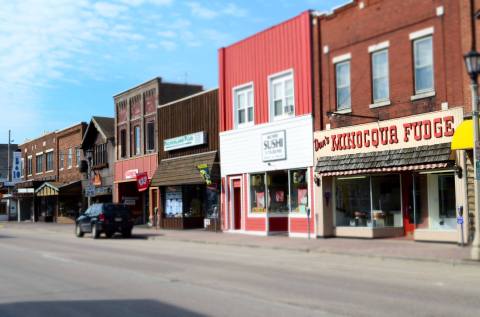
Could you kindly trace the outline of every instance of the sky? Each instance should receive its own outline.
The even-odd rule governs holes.
[[[113,95],[158,76],[166,81],[183,83],[202,84],[206,89],[218,87],[217,50],[310,9],[322,11],[328,11],[349,1],[345,0],[136,0],[97,1],[92,0],[0,0],[0,143],[8,143],[8,129],[12,130],[13,143],[23,143],[27,139],[33,139],[48,131],[58,130],[83,121],[88,123],[92,115],[114,117]]]

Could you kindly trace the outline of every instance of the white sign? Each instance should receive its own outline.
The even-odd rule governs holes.
[[[286,160],[286,134],[285,130],[281,130],[283,131],[279,131],[263,134],[262,137],[262,158],[264,162],[280,160]]]
[[[450,110],[432,112],[395,119],[334,129],[315,132],[314,149],[316,158],[324,156],[328,156],[363,153],[388,150],[392,150],[451,142],[455,129],[463,120],[463,108],[448,109]]]
[[[125,171],[125,179],[136,179],[136,176],[139,170],[137,169],[133,169]]]
[[[206,133],[202,131],[203,132],[199,132],[168,139],[164,139],[164,151],[169,151],[194,146],[201,145],[206,143]]]
[[[12,157],[13,157],[12,172],[11,170],[12,176],[12,181],[13,183],[17,183],[21,181],[21,155],[22,155],[20,151],[14,151]]]

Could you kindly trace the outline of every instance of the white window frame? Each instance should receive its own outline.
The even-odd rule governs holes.
[[[82,148],[78,147],[74,150],[77,150],[75,151],[76,163],[76,167],[79,167],[80,163],[79,165],[81,158],[81,149]]]
[[[373,105],[376,105],[382,103],[386,103],[390,104],[390,90],[389,69],[389,49],[387,48],[382,48],[371,52],[371,71],[372,75],[371,79],[372,81],[372,97]],[[375,99],[375,94],[374,96],[375,88],[375,80],[376,78],[374,72],[375,67],[374,66],[374,57],[377,55],[382,54],[384,53],[386,54],[387,68],[386,76],[387,82],[387,97],[385,98]],[[379,77],[377,78],[381,78],[383,77]]]
[[[435,95],[435,80],[434,57],[434,53],[433,32],[433,28],[431,33],[424,32],[420,34],[426,34],[422,37],[411,37],[413,49],[413,64],[414,86],[414,96],[411,97],[412,100],[419,99],[415,96],[425,97],[429,97]],[[432,87],[428,89],[417,90],[417,80],[416,71],[417,67],[416,64],[416,54],[417,48],[416,44],[420,42],[427,40],[431,40],[431,53],[432,61],[431,65],[432,71]],[[421,32],[423,31],[418,31]]]
[[[73,149],[70,147],[68,150],[67,165],[67,169],[71,169],[73,164]]]
[[[268,87],[269,107],[270,121],[284,120],[290,118],[295,117],[295,78],[293,69],[289,69],[284,71],[273,74],[268,77]],[[273,95],[274,97],[273,84],[281,82],[283,86],[282,107],[282,114],[275,116],[274,111],[274,104]],[[289,112],[285,112],[286,102],[287,97],[285,95],[285,82],[288,80],[292,80],[293,89],[293,93],[291,97],[293,98],[293,109]]]
[[[241,128],[253,126],[255,123],[255,100],[254,85],[253,81],[246,83],[232,88],[232,100],[233,116],[234,128]],[[238,121],[238,110],[236,102],[238,93],[245,94],[245,99],[247,103],[247,107],[244,109],[246,110],[245,115],[245,122],[241,124]],[[253,109],[253,117],[252,121],[248,121],[248,108],[251,108],[248,104],[248,93],[250,90],[252,93],[252,99],[253,105],[251,106]]]
[[[334,59],[334,63],[335,83],[335,106],[336,112],[342,113],[346,113],[351,112],[352,106],[352,99],[351,78],[351,58],[350,54],[345,54],[345,58],[339,59]],[[348,62],[349,72],[348,85],[349,89],[350,101],[349,106],[343,109],[339,109],[338,86],[338,84],[337,67],[342,64],[347,64]],[[339,88],[343,88],[345,87],[341,87]]]

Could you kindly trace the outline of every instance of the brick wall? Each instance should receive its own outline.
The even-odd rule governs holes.
[[[64,163],[63,166],[58,165],[58,181],[66,183],[83,179],[79,169],[80,167],[80,161],[84,159],[82,151],[80,151],[80,160],[77,160],[77,156],[76,152],[81,146],[83,136],[87,126],[83,121],[82,123],[76,125],[60,131],[57,133],[58,155],[63,155],[64,159]],[[72,153],[71,166],[69,166],[69,152],[70,148]],[[59,164],[60,160],[58,160]]]
[[[29,141],[19,145],[19,149],[21,150],[24,161],[24,180],[56,180],[57,176],[57,172],[56,168],[57,164],[57,151],[56,136],[55,131],[44,135],[40,137]],[[45,153],[51,149],[53,153],[53,167],[54,167],[52,171],[46,171],[46,157]],[[37,171],[35,162],[36,162],[37,153],[43,153],[44,157],[43,168],[41,171]],[[28,176],[27,167],[27,162],[30,155],[32,158],[32,174]]]

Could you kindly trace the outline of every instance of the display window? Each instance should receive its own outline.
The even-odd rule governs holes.
[[[165,189],[165,216],[168,218],[174,218],[183,217],[183,202],[182,191],[181,186],[170,186]]]
[[[308,194],[308,184],[307,169],[298,169],[294,170],[288,170],[272,171],[264,173],[250,174],[250,209],[251,213],[264,213],[268,210],[269,213],[278,214],[299,213],[306,213],[309,201]]]
[[[365,227],[403,227],[403,219],[401,211],[401,190],[400,175],[394,174],[392,175],[366,176],[346,177],[336,179],[336,226]]]

